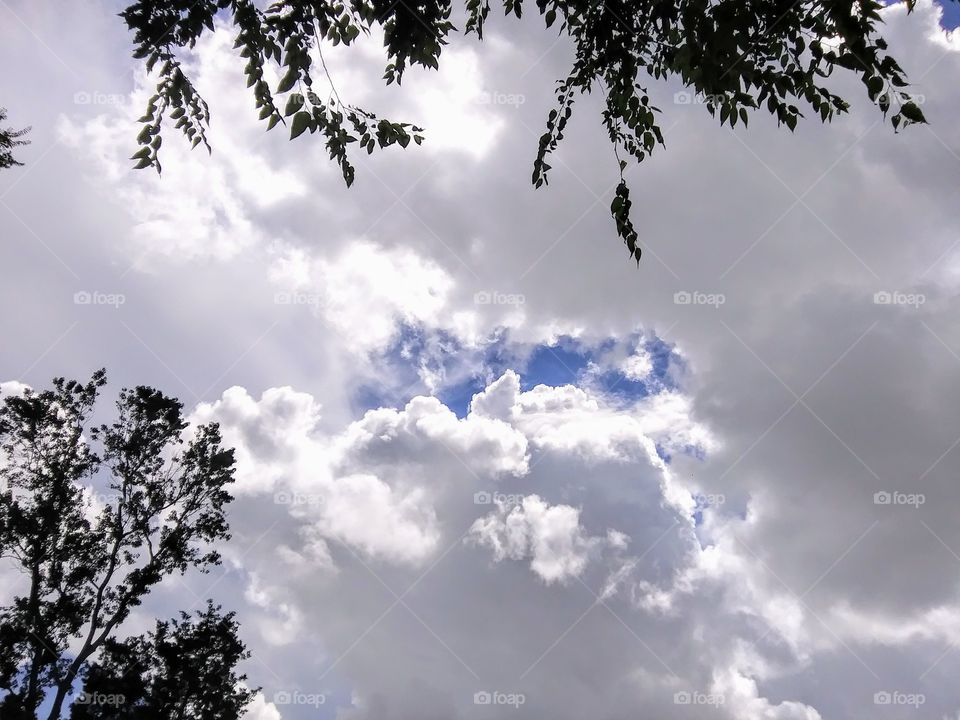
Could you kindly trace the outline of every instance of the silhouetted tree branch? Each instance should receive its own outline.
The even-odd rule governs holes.
[[[556,105],[548,114],[533,165],[532,181],[537,188],[547,183],[550,167],[547,160],[562,139],[577,98],[596,89],[605,97],[602,121],[617,152],[620,179],[611,207],[618,233],[637,262],[641,253],[631,214],[631,197],[624,175],[628,157],[639,163],[665,142],[659,121],[662,111],[651,103],[645,86],[649,80],[676,79],[722,124],[746,124],[751,114],[762,107],[792,131],[806,108],[825,123],[849,107],[825,82],[836,69],[856,75],[864,85],[868,97],[897,129],[926,119],[906,90],[906,76],[878,32],[884,1],[863,0],[535,0],[545,26],[570,38],[576,54],[571,67],[555,88]],[[136,168],[159,167],[162,123],[171,119],[194,146],[206,143],[210,112],[182,67],[177,51],[193,46],[204,33],[216,31],[215,18],[231,21],[247,81],[267,129],[288,123],[292,139],[308,131],[324,136],[329,154],[339,165],[348,186],[355,180],[347,150],[350,143],[365,151],[422,141],[421,128],[376,117],[372,112],[345,103],[337,92],[314,92],[314,64],[326,75],[320,47],[325,43],[350,45],[377,28],[384,36],[386,83],[399,83],[409,65],[438,69],[441,51],[454,31],[451,0],[273,0],[263,10],[251,0],[138,0],[121,13],[134,35],[135,55],[160,77],[141,122]],[[482,39],[490,0],[465,0],[465,31]],[[501,0],[504,14],[521,17],[524,0]],[[280,70],[281,80],[272,86],[264,71],[269,64]]]
[[[29,141],[19,139],[27,133],[31,129],[29,127],[18,130],[11,128],[4,128],[0,127],[0,169],[4,169],[16,166],[24,165],[13,157],[13,148],[29,144]],[[7,112],[5,108],[0,108],[0,122],[3,122],[7,116]]]

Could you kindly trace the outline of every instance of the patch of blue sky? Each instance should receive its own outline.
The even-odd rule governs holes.
[[[375,358],[376,377],[360,384],[353,392],[352,404],[355,411],[362,413],[368,410],[383,407],[401,407],[415,395],[430,394],[430,382],[442,383],[462,348],[456,338],[442,331],[428,330],[416,325],[402,324],[393,342]]]
[[[589,373],[588,381],[593,389],[605,395],[616,404],[628,406],[647,396],[667,390],[676,390],[679,386],[678,380],[686,371],[686,365],[673,346],[654,335],[635,333],[598,355]],[[637,367],[648,366],[649,372],[641,374],[637,371]],[[642,362],[630,364],[631,358],[642,358]]]
[[[670,464],[672,457],[668,451],[659,443],[655,443],[655,449],[658,455],[666,464]]]
[[[559,338],[555,345],[541,345],[535,346],[524,368],[522,368],[521,383],[522,389],[527,390],[538,385],[545,385],[554,387],[578,383],[584,372],[593,359],[596,351],[592,348],[582,345],[577,341],[568,337]]]
[[[376,381],[362,383],[354,393],[354,408],[360,412],[379,407],[401,407],[416,394],[434,394],[460,418],[467,414],[472,397],[510,368],[520,375],[522,389],[528,390],[538,385],[554,386],[578,385],[602,394],[618,405],[628,406],[654,393],[677,388],[677,378],[687,369],[674,347],[652,334],[635,333],[621,338],[582,339],[564,336],[549,344],[533,344],[513,342],[506,331],[498,333],[480,347],[466,347],[449,334],[404,324],[393,343],[375,360],[378,370]],[[625,371],[624,363],[635,353],[643,354],[651,370],[644,376]]]
[[[955,29],[960,26],[960,4],[955,0],[940,0],[935,3],[942,8],[943,13],[941,19],[941,25],[944,29],[951,30]]]
[[[934,5],[941,9],[942,13],[939,25],[946,30],[952,30],[960,26],[960,4],[955,0],[934,0]],[[883,0],[884,4],[888,6],[899,4],[900,0]]]

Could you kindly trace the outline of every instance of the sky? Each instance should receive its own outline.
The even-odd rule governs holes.
[[[748,128],[722,128],[675,83],[650,81],[649,92],[662,111],[666,148],[628,172],[644,256],[639,268],[629,259],[608,214],[617,168],[593,96],[580,99],[546,189],[528,185],[536,143],[572,48],[532,23],[492,19],[482,43],[459,36],[443,51],[440,72],[410,70],[401,87],[384,87],[378,38],[325,55],[331,74],[349,101],[426,127],[424,146],[356,157],[357,182],[348,190],[318,141],[263,132],[224,22],[183,58],[211,110],[211,155],[168,133],[163,148],[164,174],[130,169],[136,129],[152,85],[134,59],[116,1],[80,0],[68,4],[1,0],[0,35],[8,124],[32,127],[21,168],[0,173],[1,393],[108,368],[104,413],[121,387],[148,384],[181,398],[193,424],[218,421],[238,460],[223,567],[211,575],[169,579],[125,625],[133,633],[210,597],[236,612],[251,656],[243,667],[258,694],[246,720],[482,720],[488,718],[725,718],[740,720],[960,719],[960,523],[960,302],[960,93],[960,16],[926,0],[884,9],[884,33],[930,123],[895,134],[853,78],[833,79],[853,108],[828,126],[802,121],[792,135],[758,114]]]

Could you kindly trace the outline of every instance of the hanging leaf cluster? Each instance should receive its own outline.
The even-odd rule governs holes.
[[[679,81],[721,125],[747,125],[752,114],[763,109],[792,131],[806,112],[827,123],[850,105],[827,85],[836,69],[857,75],[869,96],[896,130],[926,120],[917,102],[906,90],[907,78],[879,33],[883,3],[871,0],[535,0],[545,26],[571,39],[575,52],[571,68],[555,87],[555,107],[549,111],[533,165],[532,182],[537,188],[548,183],[549,157],[561,142],[578,96],[595,90],[605,97],[601,120],[618,156],[620,179],[611,208],[617,229],[631,256],[639,261],[642,249],[631,218],[626,156],[640,163],[664,143],[662,109],[652,105],[646,88],[651,79]],[[355,174],[347,152],[351,143],[366,151],[423,141],[422,127],[377,118],[372,112],[342,102],[323,62],[324,45],[350,45],[377,26],[383,31],[386,61],[384,81],[398,84],[410,65],[437,69],[442,48],[455,28],[450,19],[453,8],[449,0],[275,0],[261,10],[252,0],[139,0],[121,13],[135,36],[136,56],[159,71],[160,81],[143,118],[135,167],[160,167],[158,156],[163,119],[171,119],[193,145],[206,144],[209,110],[182,69],[176,51],[193,46],[204,32],[214,30],[218,13],[237,29],[236,48],[246,61],[245,73],[261,117],[270,129],[281,123],[289,126],[291,139],[306,133],[320,134],[349,186]],[[466,0],[464,29],[481,39],[491,9],[489,0]],[[313,75],[318,58],[330,90],[325,94],[316,92]],[[502,0],[505,15],[522,18],[523,0]],[[265,65],[279,67],[283,77],[274,87],[266,80]]]

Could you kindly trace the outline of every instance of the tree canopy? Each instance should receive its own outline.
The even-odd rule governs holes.
[[[224,511],[231,497],[225,488],[233,481],[234,451],[222,447],[216,424],[197,427],[188,438],[181,403],[148,386],[120,392],[115,423],[90,427],[89,420],[106,377],[101,370],[86,384],[56,378],[52,389],[7,396],[0,408],[0,560],[20,572],[10,604],[0,607],[0,718],[59,720],[69,707],[73,718],[164,718],[236,720],[252,694],[234,668],[246,654],[232,617],[211,604],[194,616],[184,612],[178,620],[158,622],[153,633],[124,639],[120,635],[124,621],[161,579],[193,569],[205,572],[221,561],[212,544],[230,537]],[[105,493],[92,493],[92,479],[107,483]]]
[[[571,39],[576,55],[567,75],[557,80],[555,105],[548,114],[533,163],[532,182],[537,188],[549,182],[549,157],[561,141],[579,95],[595,90],[604,94],[603,124],[618,155],[620,178],[611,207],[619,235],[638,262],[642,253],[630,212],[630,190],[623,176],[629,160],[642,161],[664,143],[660,122],[663,111],[651,103],[646,87],[652,80],[677,79],[692,92],[705,97],[704,108],[722,124],[747,124],[753,111],[765,110],[792,131],[807,111],[825,123],[850,107],[826,82],[836,69],[858,76],[868,96],[897,129],[926,119],[907,91],[907,78],[879,33],[883,3],[872,0],[537,0],[535,7],[546,27]],[[454,9],[450,0],[276,0],[261,10],[253,0],[137,0],[121,14],[134,35],[135,53],[160,79],[142,121],[135,167],[160,169],[159,152],[164,121],[171,120],[193,145],[206,144],[210,111],[183,68],[177,53],[215,29],[214,18],[220,13],[236,27],[235,47],[244,61],[247,84],[268,130],[284,123],[293,139],[308,131],[320,134],[349,187],[355,175],[348,151],[350,147],[372,153],[375,149],[424,141],[423,128],[409,123],[394,122],[342,100],[333,85],[315,91],[315,74],[326,73],[322,52],[325,45],[351,44],[378,28],[383,34],[386,83],[400,83],[408,66],[438,69],[443,46],[457,30],[450,18]],[[463,30],[482,39],[491,7],[489,0],[465,0]],[[520,19],[524,0],[503,0],[502,11]],[[274,64],[283,76],[275,85],[268,80],[264,67]]]

